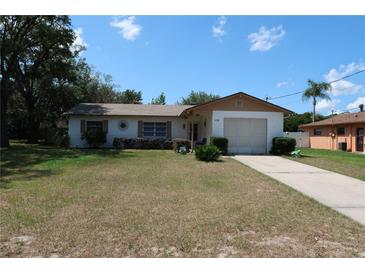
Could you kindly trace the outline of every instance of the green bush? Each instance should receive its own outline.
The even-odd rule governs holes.
[[[180,147],[185,146],[186,146],[188,150],[189,149],[191,144],[191,141],[190,141],[186,139],[176,138],[172,140],[172,144],[173,150],[177,152],[178,150],[179,152]]]
[[[106,142],[106,132],[105,132],[102,130],[94,130],[92,131],[87,131],[83,133],[81,139],[86,141],[88,143],[89,147],[96,148],[100,146]]]
[[[209,162],[212,161],[217,161],[221,154],[221,152],[217,146],[213,145],[204,145],[197,147],[195,150],[195,155],[198,160]]]
[[[70,139],[68,132],[68,130],[66,129],[61,129],[63,130],[59,130],[57,134],[57,138],[60,146],[65,147],[69,147]]]
[[[223,155],[227,155],[228,149],[228,139],[224,137],[211,137],[210,140],[210,144],[213,145],[214,145],[219,148]]]
[[[278,155],[289,155],[290,153],[291,152],[295,150],[296,142],[297,141],[293,138],[287,137],[274,137],[272,141],[272,145],[271,154]]]
[[[159,138],[155,139],[135,138],[114,138],[113,141],[113,147],[117,149],[172,149],[172,141],[168,139]]]

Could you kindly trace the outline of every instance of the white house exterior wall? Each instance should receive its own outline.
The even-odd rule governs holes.
[[[70,146],[82,148],[87,146],[85,141],[81,140],[80,123],[81,120],[90,121],[99,121],[108,120],[108,125],[107,142],[102,146],[107,147],[112,147],[114,137],[125,138],[137,138],[138,125],[138,121],[141,120],[147,122],[164,122],[171,121],[171,130],[172,138],[187,138],[187,121],[184,119],[176,117],[165,117],[129,116],[71,116],[69,119],[69,126]],[[119,125],[122,120],[127,121],[128,125],[126,129],[122,130]],[[184,129],[183,124],[186,124]]]
[[[267,112],[245,111],[213,111],[212,118],[212,135],[210,136],[223,137],[224,135],[224,118],[240,118],[267,119],[267,149],[266,154],[271,150],[272,142],[272,138],[282,136],[283,134],[283,112]]]

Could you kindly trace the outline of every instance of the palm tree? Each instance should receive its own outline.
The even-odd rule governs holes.
[[[331,85],[325,82],[317,83],[311,80],[308,80],[308,83],[309,87],[304,91],[303,96],[303,100],[308,100],[312,97],[313,107],[313,111],[312,122],[315,122],[315,110],[317,102],[317,98],[325,99],[328,100],[332,100],[329,96],[325,91],[331,90]]]

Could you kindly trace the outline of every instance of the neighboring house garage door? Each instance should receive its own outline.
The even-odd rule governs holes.
[[[257,119],[235,118],[224,118],[224,135],[228,140],[228,152],[231,153],[254,154],[266,154],[267,134],[267,119]]]

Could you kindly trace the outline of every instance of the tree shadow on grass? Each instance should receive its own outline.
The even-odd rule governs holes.
[[[33,179],[51,175],[61,171],[60,170],[68,161],[68,165],[73,165],[77,163],[81,160],[85,163],[90,163],[94,161],[104,161],[104,159],[116,159],[134,157],[137,155],[131,151],[123,151],[112,149],[67,149],[54,146],[36,145],[31,145],[18,143],[14,143],[10,148],[0,150],[0,188],[9,188],[12,181],[27,181]]]
[[[20,171],[14,175],[10,175],[8,172],[4,172],[6,174],[3,174],[3,170],[3,168],[1,172],[0,185],[0,189],[9,189],[11,188],[11,184],[16,181],[23,181],[27,182],[34,179],[52,175],[56,174],[58,172],[51,170],[37,170],[25,169]]]

